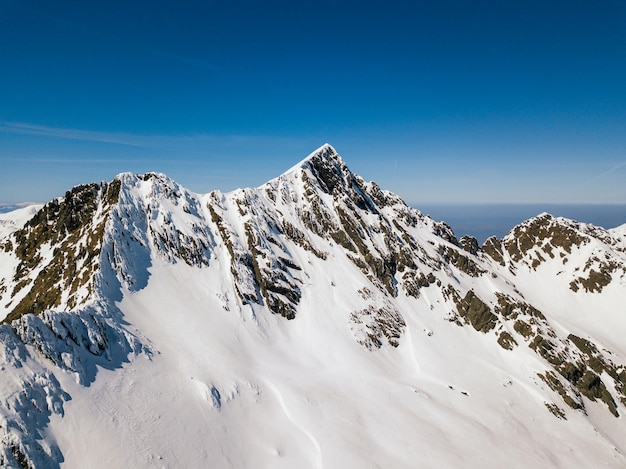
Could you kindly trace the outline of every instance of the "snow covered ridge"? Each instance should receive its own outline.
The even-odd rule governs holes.
[[[457,238],[450,228],[407,206],[399,197],[354,174],[331,145],[324,145],[285,173],[259,187],[196,195],[162,174],[120,174],[111,182],[78,186],[40,208],[29,220],[15,216],[0,230],[0,362],[0,467],[129,467],[256,466],[355,467],[374,463],[384,467],[415,467],[420,455],[430,454],[423,466],[501,466],[513,459],[529,465],[626,465],[626,430],[621,422],[626,408],[626,239],[623,227],[608,230],[542,214],[517,226],[501,240],[491,237],[481,248],[473,237]],[[104,431],[115,451],[97,453]],[[212,437],[184,437],[192,429]],[[451,452],[451,440],[467,441]],[[111,396],[108,387],[125,390]],[[127,428],[144,429],[128,435]]]

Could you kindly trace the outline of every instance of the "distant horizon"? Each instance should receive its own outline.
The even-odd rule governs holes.
[[[524,221],[546,212],[556,217],[561,217],[607,229],[615,228],[626,223],[626,204],[604,204],[590,203],[586,204],[564,203],[532,203],[528,204],[510,203],[496,203],[474,204],[470,203],[448,204],[435,203],[433,204],[409,204],[423,213],[438,221],[443,221],[450,225],[454,232],[459,237],[466,235],[474,236],[482,245],[488,237],[493,236],[501,238],[517,225]]]
[[[597,203],[578,204],[574,203],[532,203],[528,204],[520,203],[471,203],[467,202],[453,203],[406,203],[436,221],[443,221],[451,227],[457,237],[467,235],[475,237],[481,246],[491,235],[501,238],[513,228],[522,222],[546,212],[556,217],[564,217],[578,222],[591,224],[606,229],[610,229],[626,224],[626,203],[611,203],[607,204]],[[28,202],[20,204],[12,204],[0,203],[0,214],[2,214],[31,205],[44,204],[49,201],[43,202]]]

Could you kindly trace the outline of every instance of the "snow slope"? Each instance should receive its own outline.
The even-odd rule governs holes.
[[[0,213],[0,239],[22,227],[38,211],[42,208],[42,204],[34,204],[5,213]]]
[[[195,195],[162,174],[121,174],[112,183],[80,187],[23,232],[16,230],[0,245],[1,305],[9,322],[0,326],[3,378],[0,389],[2,460],[5,465],[31,464],[36,467],[414,467],[625,467],[626,431],[622,421],[626,405],[626,347],[621,339],[626,331],[626,259],[623,227],[608,231],[543,214],[516,227],[503,240],[491,239],[481,248],[470,238],[457,239],[449,228],[408,207],[398,197],[353,174],[333,148],[326,144],[282,175],[258,188]],[[79,283],[62,275],[45,280],[57,265],[72,268]],[[52,296],[41,293],[46,286],[61,292]],[[42,246],[29,247],[35,233]]]

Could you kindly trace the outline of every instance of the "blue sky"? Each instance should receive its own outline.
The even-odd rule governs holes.
[[[531,202],[626,203],[626,1],[477,1],[295,2],[291,1],[173,2],[110,2],[2,0],[0,4],[0,202],[47,201],[79,183],[112,179],[120,171],[162,171],[196,192],[259,185],[290,167],[324,142],[332,143],[355,172],[402,196],[408,203]]]

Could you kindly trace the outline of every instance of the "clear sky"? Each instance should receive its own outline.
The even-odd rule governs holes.
[[[322,144],[331,142],[355,172],[402,196],[409,203],[523,202],[626,203],[626,2],[621,0],[505,1],[389,1],[381,2],[216,1],[189,2],[0,0],[0,202],[47,201],[79,183],[112,179],[120,171],[162,171],[197,193],[259,185],[284,171]]]

